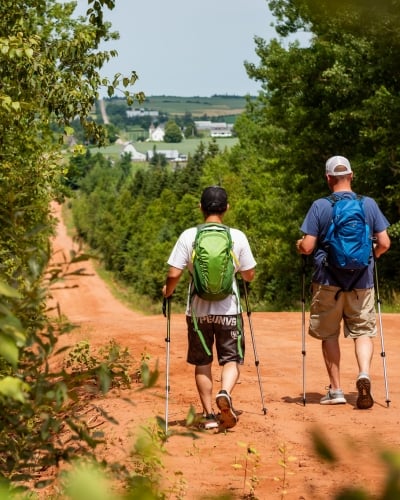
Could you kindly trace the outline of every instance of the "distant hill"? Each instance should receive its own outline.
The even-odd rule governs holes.
[[[171,96],[163,95],[161,96],[147,96],[143,103],[135,103],[130,109],[142,109],[148,111],[157,111],[171,115],[183,115],[188,112],[194,117],[200,117],[206,115],[210,117],[217,116],[229,116],[241,114],[245,108],[247,99],[255,99],[255,96],[214,95],[210,97],[193,96],[189,97]],[[121,105],[126,105],[124,98],[111,98],[114,105],[116,100],[121,101]]]

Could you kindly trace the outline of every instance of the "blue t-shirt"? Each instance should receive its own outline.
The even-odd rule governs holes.
[[[314,270],[312,278],[314,282],[327,285],[365,289],[374,287],[374,262],[371,258],[367,271],[361,270],[354,271],[348,270],[339,270],[340,277],[335,277],[325,264],[327,253],[322,247],[322,243],[325,237],[331,222],[332,214],[332,204],[330,200],[326,198],[321,198],[314,201],[309,210],[301,226],[301,231],[305,234],[317,237],[317,245],[314,254]],[[375,200],[369,197],[363,196],[365,217],[370,229],[372,238],[374,234],[379,233],[387,229],[390,224],[379,208]],[[354,193],[347,191],[335,192],[335,194],[341,198],[350,198],[354,197]]]

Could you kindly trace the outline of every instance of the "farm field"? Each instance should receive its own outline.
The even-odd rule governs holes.
[[[207,137],[199,139],[187,139],[179,143],[149,142],[133,142],[134,147],[138,152],[145,153],[150,150],[153,150],[154,146],[158,150],[178,150],[180,154],[187,154],[185,155],[193,154],[197,149],[201,142],[206,145],[212,140],[211,137]],[[91,149],[94,155],[97,152],[117,160],[124,149],[121,144],[114,144],[106,147],[94,148]],[[216,141],[221,151],[232,148],[238,141],[238,138],[215,138]]]
[[[237,96],[187,97],[169,96],[150,96],[142,103],[136,103],[130,108],[146,111],[157,111],[161,114],[166,114],[172,118],[179,115],[190,114],[194,120],[215,118],[228,123],[234,123],[237,116],[244,112],[247,100],[255,97]],[[154,149],[161,150],[178,150],[179,154],[190,155],[196,151],[201,142],[206,145],[213,139],[207,135],[201,138],[184,139],[181,143],[170,143],[146,141],[141,143],[135,139],[138,137],[137,126],[120,128],[119,136],[122,142],[131,142],[139,153],[145,153]],[[129,108],[124,99],[115,99],[104,100],[105,105],[103,108],[107,114],[107,118],[112,124],[115,113],[124,114]],[[120,144],[113,144],[109,146],[91,149],[93,153],[99,152],[115,160],[119,157],[124,147]],[[221,151],[232,148],[238,141],[234,136],[224,138],[215,138],[216,142]],[[113,109],[111,115],[106,111]],[[139,134],[146,136],[148,132]]]
[[[168,96],[148,96],[143,103],[136,103],[130,108],[135,109],[143,109],[149,111],[157,111],[173,115],[183,115],[190,112],[195,117],[200,117],[204,115],[213,116],[236,115],[240,114],[244,109],[246,105],[246,96],[218,96],[204,97],[196,96],[190,97]],[[120,99],[121,106],[125,106],[124,100]],[[254,99],[254,97],[249,96],[250,99]],[[116,102],[114,99],[112,102]]]

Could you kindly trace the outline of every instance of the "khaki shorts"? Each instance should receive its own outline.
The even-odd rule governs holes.
[[[318,339],[324,340],[338,337],[340,333],[341,320],[343,319],[345,337],[356,338],[362,336],[374,337],[377,333],[376,322],[376,315],[374,299],[374,289],[355,289],[351,291],[344,292],[338,287],[313,283],[312,286],[312,300],[310,310],[309,334]]]

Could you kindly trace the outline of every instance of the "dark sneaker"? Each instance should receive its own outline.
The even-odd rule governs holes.
[[[200,427],[203,429],[208,430],[218,428],[219,426],[217,418],[214,414],[209,414],[207,415],[203,415],[203,416],[200,422]]]
[[[230,396],[226,390],[221,390],[216,397],[216,403],[221,412],[219,420],[221,427],[225,429],[231,428],[235,426],[238,421],[238,417],[232,406],[232,400]]]
[[[366,376],[362,376],[357,379],[356,386],[358,391],[358,395],[356,403],[358,409],[368,409],[372,407],[374,403],[373,398],[371,394],[371,384],[370,379]]]
[[[324,405],[345,404],[346,402],[343,391],[340,389],[333,390],[329,387],[327,393],[324,397],[320,399],[320,404]]]

